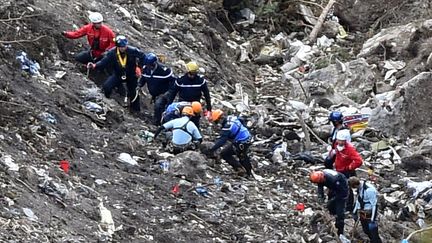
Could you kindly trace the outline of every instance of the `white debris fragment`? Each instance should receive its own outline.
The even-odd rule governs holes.
[[[38,218],[31,209],[27,208],[24,208],[22,209],[24,213],[28,218],[29,220],[33,221],[37,221],[38,219]]]
[[[15,163],[14,162],[14,161],[11,155],[6,155],[1,158],[2,163],[6,165],[8,168],[8,170],[14,171],[18,171],[19,169],[19,165]]]
[[[100,202],[99,207],[101,219],[100,225],[99,226],[101,231],[103,231],[110,236],[115,233],[115,227],[111,212],[103,205],[103,202]]]
[[[118,161],[132,165],[138,165],[137,161],[134,159],[133,159],[131,155],[127,153],[121,153],[119,157],[118,156]]]
[[[96,179],[95,182],[98,186],[99,185],[107,184],[107,181],[100,179]]]
[[[413,195],[411,195],[415,198],[422,192],[429,188],[432,188],[432,179],[431,181],[415,182],[407,178],[402,179],[407,183],[408,184],[406,184],[409,189],[414,189]]]

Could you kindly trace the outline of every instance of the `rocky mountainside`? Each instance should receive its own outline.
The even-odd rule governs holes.
[[[369,122],[355,129],[353,140],[365,161],[358,174],[373,181],[380,192],[380,233],[385,242],[399,242],[415,230],[426,229],[432,222],[432,124],[431,70],[432,4],[427,0],[356,1],[340,0],[329,13],[317,40],[309,44],[308,36],[327,1],[183,1],[177,0],[145,1],[124,1],[5,0],[0,3],[0,201],[0,239],[4,242],[336,242],[331,225],[333,219],[316,200],[315,187],[307,180],[310,170],[323,168],[322,159],[328,149],[326,143],[331,127],[326,120],[330,111],[337,110]],[[134,115],[122,106],[122,97],[104,98],[100,90],[103,74],[89,73],[73,61],[73,55],[86,47],[86,40],[67,40],[60,33],[86,24],[88,11],[100,11],[116,33],[127,35],[132,46],[165,55],[167,64],[180,74],[184,71],[184,63],[190,60],[198,61],[209,80],[214,107],[246,116],[254,138],[252,149],[255,179],[238,178],[225,163],[206,157],[198,151],[183,153],[175,157],[163,151],[158,141],[152,141],[151,133],[157,128],[150,124],[152,109],[149,96],[144,93],[142,102],[143,114]],[[16,57],[23,51],[40,65],[39,74],[32,75],[22,70]],[[211,124],[203,119],[204,146],[215,139],[216,134]],[[432,236],[427,231],[411,236],[410,242],[429,242]],[[368,239],[359,229],[352,237],[354,242]],[[355,221],[348,217],[346,231],[351,232]]]

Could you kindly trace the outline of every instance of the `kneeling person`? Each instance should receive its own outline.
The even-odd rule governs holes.
[[[182,111],[183,117],[172,120],[163,124],[155,133],[155,139],[158,135],[158,134],[165,130],[172,129],[172,135],[170,143],[172,147],[172,153],[177,154],[183,152],[187,150],[192,150],[196,148],[196,144],[202,142],[202,137],[198,129],[194,123],[190,120],[194,113],[192,107],[184,107]]]
[[[181,102],[175,102],[169,105],[166,109],[162,116],[162,123],[165,123],[174,119],[179,118],[181,117],[182,111],[184,107],[192,107],[193,112],[195,116],[199,116],[202,111],[202,107],[201,103],[196,101],[192,102],[183,101]],[[198,128],[200,126],[195,123],[195,121],[193,121]]]

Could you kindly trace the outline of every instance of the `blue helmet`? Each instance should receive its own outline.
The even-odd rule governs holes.
[[[128,41],[126,37],[122,35],[118,35],[117,37],[116,35],[115,41],[115,45],[118,47],[124,47],[128,45]]]
[[[155,55],[157,54],[152,53],[148,53],[145,57],[144,61],[144,65],[151,65],[155,64],[158,60],[157,56]]]
[[[336,122],[342,122],[343,120],[343,116],[341,112],[337,111],[334,111],[330,113],[329,117],[329,121]]]

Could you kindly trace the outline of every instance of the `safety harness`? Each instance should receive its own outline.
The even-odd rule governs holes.
[[[176,127],[171,130],[177,130],[179,129],[185,132],[193,138],[193,136],[187,129],[187,125],[190,121],[189,119],[185,124],[179,127]]]
[[[175,148],[178,152],[183,152],[190,149],[194,150],[196,148],[194,143],[193,142],[183,145],[177,145],[170,142],[170,145],[173,147],[168,149],[172,149],[172,153],[173,152]],[[189,135],[190,135],[193,141],[193,136],[187,129],[187,125],[190,121],[189,119],[186,123],[179,127],[176,127],[171,130],[177,130],[179,129],[183,131]]]

